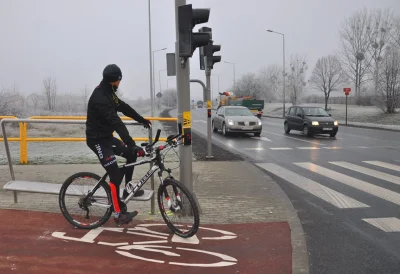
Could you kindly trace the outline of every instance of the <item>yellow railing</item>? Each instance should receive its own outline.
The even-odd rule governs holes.
[[[27,138],[27,128],[26,123],[19,123],[20,129],[20,137],[18,138],[15,137],[7,138],[8,141],[20,141],[20,164],[28,164],[28,148],[27,143],[30,142],[79,142],[86,141],[86,138],[78,137],[58,137],[60,138],[52,137],[43,137]],[[33,119],[38,120],[42,119],[63,120],[86,120],[86,116],[32,116],[27,119]],[[144,117],[149,120],[164,121],[177,121],[177,118],[151,117]],[[136,137],[132,140],[139,141],[147,141],[150,139],[147,137]],[[18,118],[13,116],[0,116],[0,120],[7,118]],[[121,117],[122,120],[134,120],[128,117]],[[158,139],[161,141],[166,141],[166,138],[162,137]],[[0,137],[0,141],[4,141],[4,139]]]

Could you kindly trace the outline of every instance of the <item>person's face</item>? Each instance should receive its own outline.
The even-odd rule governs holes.
[[[118,80],[114,82],[111,82],[112,85],[116,87],[119,87],[119,85],[121,81],[122,80]]]

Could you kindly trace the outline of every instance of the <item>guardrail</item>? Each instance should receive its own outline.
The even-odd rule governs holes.
[[[20,141],[20,164],[28,164],[28,142],[79,142],[86,141],[86,138],[82,137],[33,137],[29,138],[27,134],[27,129],[26,122],[20,122],[20,138],[7,138],[8,141],[15,142]],[[66,120],[73,121],[86,121],[86,116],[32,116],[23,120],[53,120],[62,121]],[[144,117],[149,120],[164,121],[177,121],[177,118],[151,117]],[[149,141],[150,139],[155,140],[149,136],[147,137],[138,137],[132,138],[136,141]],[[19,119],[14,116],[0,116],[0,120],[3,119]],[[133,121],[133,119],[126,117],[120,117],[124,121]],[[166,141],[166,138],[160,138],[159,141]],[[0,141],[4,141],[4,138],[0,138]]]
[[[53,118],[56,116],[51,116],[50,115],[51,119],[47,119],[37,118],[42,116],[31,117],[27,119],[19,119],[15,117],[1,118],[5,116],[0,116],[0,124],[3,135],[3,140],[5,144],[6,153],[11,177],[12,181],[15,181],[15,176],[13,168],[11,156],[8,141],[13,138],[7,138],[7,135],[5,127],[6,123],[20,123],[20,138],[14,138],[15,139],[20,139],[21,147],[29,141],[38,141],[42,140],[49,141],[50,139],[54,139],[56,141],[74,140],[75,141],[85,141],[86,138],[26,138],[26,124],[31,123],[43,123],[66,124],[85,124],[87,119],[81,119],[83,118],[75,115],[75,119],[67,120],[61,120],[66,118],[66,116],[60,116],[57,118]],[[133,125],[143,125],[136,122],[131,119],[123,117],[124,124]],[[134,140],[146,140],[151,143],[154,139],[152,136],[152,131],[148,129],[149,137],[147,138],[134,138]],[[167,118],[149,117],[148,120],[156,120],[160,119],[170,121],[177,121],[177,118]],[[155,203],[154,196],[151,199],[151,211],[153,215],[154,213]],[[154,192],[154,178],[152,175],[151,182],[151,187]],[[17,203],[17,191],[14,190],[14,202]],[[159,140],[162,140],[166,141],[166,138],[159,138]],[[23,157],[27,160],[27,154]],[[149,166],[152,167],[152,162]],[[127,121],[125,120],[131,120],[133,121]]]

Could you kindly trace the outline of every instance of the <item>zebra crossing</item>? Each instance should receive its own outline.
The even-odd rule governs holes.
[[[343,161],[330,161],[325,163],[299,162],[290,163],[288,167],[285,163],[285,167],[275,163],[256,163],[256,165],[273,175],[282,179],[287,182],[320,199],[334,207],[340,210],[349,209],[353,209],[372,208],[377,206],[375,201],[370,200],[372,196],[397,207],[400,206],[400,163],[396,164],[382,161],[360,161],[360,163],[354,163]],[[381,216],[378,218],[362,218],[361,220],[370,225],[384,232],[400,232],[400,219],[396,216]],[[357,200],[361,196],[355,193],[369,194],[363,197],[362,201]],[[317,180],[314,178],[322,178]],[[299,172],[292,171],[299,170]]]

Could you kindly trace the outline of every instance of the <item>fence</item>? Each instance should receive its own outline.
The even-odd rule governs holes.
[[[20,137],[7,138],[7,141],[14,142],[20,142],[20,164],[28,164],[28,142],[81,142],[86,141],[86,138],[78,137],[38,137],[28,138],[27,129],[27,123],[29,123],[29,120],[49,120],[56,121],[54,120],[65,121],[82,121],[86,120],[86,116],[32,116],[27,119],[23,119],[27,122],[19,122],[20,133]],[[177,118],[150,117],[144,117],[149,120],[164,121],[177,121]],[[151,134],[147,137],[140,137],[132,138],[136,141],[150,141],[150,137],[153,141],[155,139],[151,138]],[[0,120],[8,118],[9,119],[19,119],[14,116],[0,116]],[[124,121],[133,121],[133,119],[126,117],[120,117]],[[166,138],[160,138],[160,141],[166,141]],[[0,141],[4,141],[4,138],[0,138]]]

